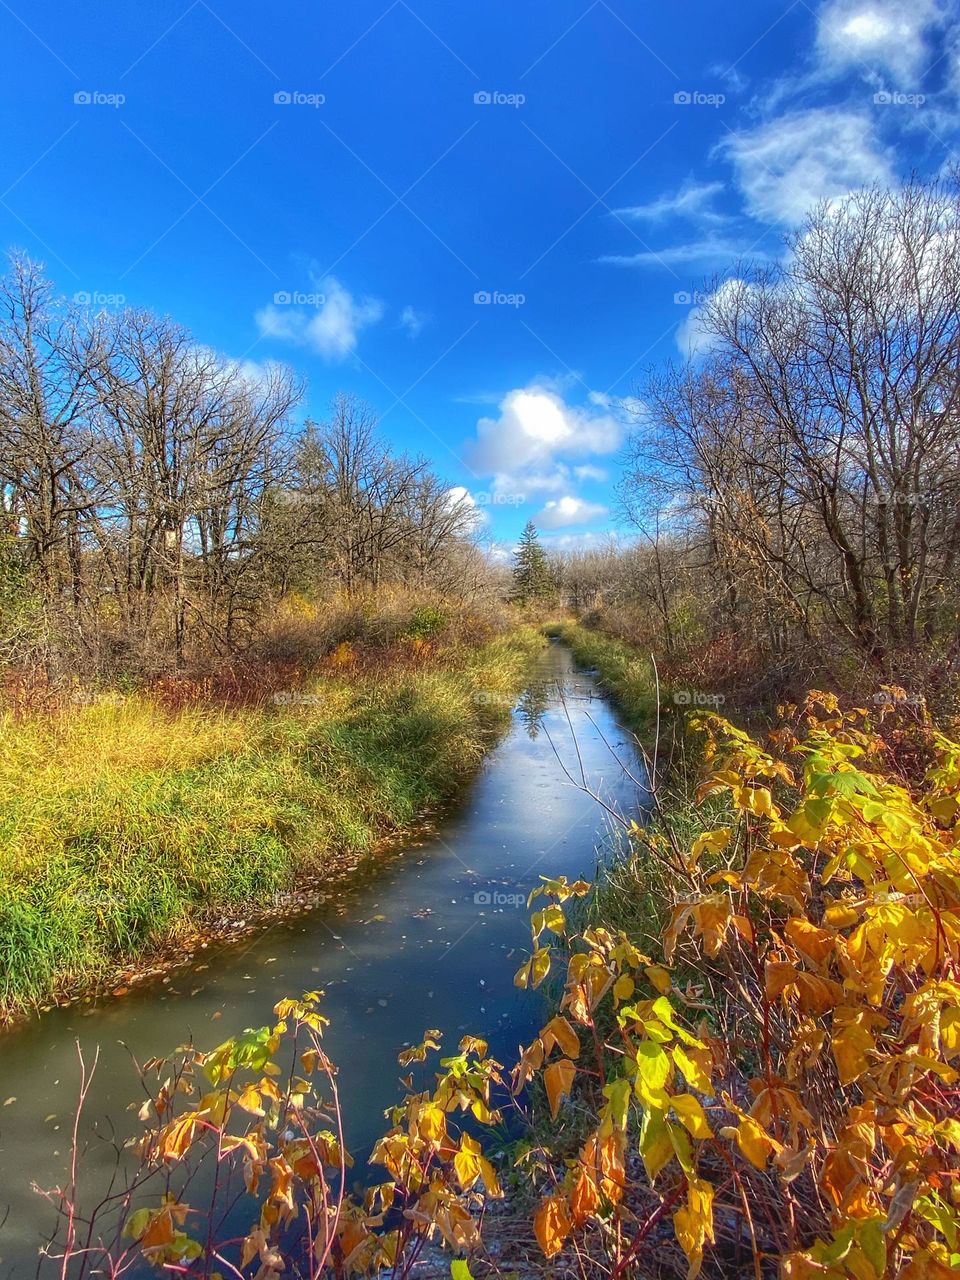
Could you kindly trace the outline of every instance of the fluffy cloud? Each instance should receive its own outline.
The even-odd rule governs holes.
[[[521,471],[534,475],[554,472],[558,459],[595,454],[605,455],[616,451],[622,437],[622,424],[604,404],[585,407],[568,405],[558,392],[540,383],[508,392],[500,404],[498,418],[484,417],[478,422],[476,439],[468,447],[470,464],[478,473],[498,476],[515,475]]]
[[[625,410],[602,393],[589,392],[586,405],[575,405],[567,402],[568,385],[541,381],[511,391],[500,400],[498,416],[479,419],[476,437],[466,445],[465,458],[476,473],[492,477],[491,490],[494,501],[528,501],[536,495],[551,495],[537,521],[547,529],[582,523],[608,514],[606,508],[578,497],[574,491],[578,483],[604,481],[607,473],[592,460],[616,452],[623,438]]]
[[[400,315],[400,326],[407,334],[409,338],[416,339],[422,331],[427,321],[428,317],[426,313],[418,311],[410,305],[404,307]]]
[[[358,299],[332,275],[321,281],[318,288],[324,299],[318,307],[304,307],[286,304],[269,306],[256,313],[255,319],[261,336],[310,348],[326,360],[333,362],[345,360],[356,349],[360,332],[382,318],[384,309],[381,301],[370,298]]]
[[[594,520],[604,517],[608,514],[608,508],[600,504],[590,502],[572,495],[565,495],[559,499],[548,501],[535,520],[541,528],[550,530],[563,527],[588,523]]]
[[[466,486],[456,485],[447,489],[446,493],[447,505],[452,510],[460,509],[464,515],[469,514],[476,527],[488,523],[490,514],[480,508],[476,498]]]
[[[716,337],[703,326],[702,307],[698,305],[691,308],[685,319],[678,327],[676,334],[677,345],[685,359],[695,360],[709,353],[716,344]],[[710,296],[709,301],[723,303],[725,298],[733,299],[739,292],[750,287],[744,280],[732,278],[722,282]]]
[[[871,119],[860,112],[840,107],[824,107],[793,112],[731,136],[718,148],[731,160],[751,214],[762,221],[791,225],[799,224],[813,205],[824,199],[837,199],[857,188],[877,181],[884,183],[894,180],[891,155],[876,142]]]
[[[827,0],[818,14],[817,51],[825,70],[839,72],[858,67],[870,73],[883,72],[902,85],[909,85],[924,72],[932,59],[927,35],[944,22],[946,15],[938,0]]]

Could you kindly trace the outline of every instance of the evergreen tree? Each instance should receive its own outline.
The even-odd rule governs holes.
[[[536,528],[532,521],[528,521],[522,533],[514,556],[513,577],[514,581],[513,598],[523,606],[534,600],[548,599],[555,594],[556,584],[545,552],[540,543]]]

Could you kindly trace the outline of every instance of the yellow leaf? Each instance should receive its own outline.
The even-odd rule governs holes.
[[[556,1016],[541,1030],[540,1037],[544,1052],[548,1054],[555,1043],[567,1058],[578,1058],[581,1048],[579,1038],[567,1019],[561,1016]]]
[[[631,998],[635,989],[634,979],[628,974],[622,974],[614,984],[613,991],[615,1002],[618,1004]]]
[[[687,1280],[695,1280],[701,1270],[704,1245],[707,1240],[714,1241],[713,1213],[713,1188],[710,1183],[694,1177],[688,1179],[688,1196],[687,1205],[678,1209],[673,1218],[676,1237],[688,1259]]]
[[[779,811],[773,803],[771,792],[768,788],[760,787],[742,786],[733,790],[734,802],[738,808],[758,816],[774,818],[779,816]]]
[[[238,1105],[244,1110],[255,1115],[262,1116],[265,1114],[260,1093],[253,1085],[247,1085],[242,1091],[236,1100]]]
[[[564,1058],[551,1063],[545,1070],[543,1074],[544,1083],[548,1097],[552,1118],[557,1119],[561,1098],[565,1095],[569,1095],[571,1087],[576,1075],[576,1065],[568,1059]]]
[[[662,1113],[649,1109],[645,1111],[640,1134],[639,1149],[648,1176],[652,1182],[674,1156],[674,1148]]]
[[[720,853],[726,848],[730,841],[732,828],[728,827],[702,833],[693,843],[689,857],[692,863],[697,863],[707,849],[714,853]]]
[[[782,1149],[781,1144],[769,1136],[759,1123],[750,1116],[740,1114],[738,1126],[724,1128],[721,1132],[722,1136],[735,1138],[741,1153],[758,1169],[763,1170],[772,1154],[778,1153]]]
[[[801,951],[818,965],[822,965],[834,949],[836,942],[836,935],[815,926],[808,921],[799,917],[793,917],[787,923],[783,932],[794,944]]]
[[[876,1049],[871,1029],[885,1024],[886,1019],[872,1010],[844,1007],[835,1009],[830,1044],[837,1064],[841,1085],[848,1085],[857,1080],[869,1067],[868,1053]]]
[[[516,974],[514,980],[515,985],[521,988],[531,988],[536,989],[543,981],[549,972],[551,963],[550,950],[547,946],[543,948],[537,948],[531,957]]]
[[[701,1103],[691,1094],[672,1096],[671,1101],[672,1107],[691,1136],[699,1140],[705,1140],[711,1138],[713,1134]]]
[[[601,1203],[601,1198],[596,1176],[589,1170],[582,1168],[574,1184],[571,1196],[571,1210],[574,1224],[579,1227],[598,1209]]]
[[[645,968],[645,973],[648,978],[656,989],[663,995],[668,994],[671,988],[672,982],[670,973],[664,967],[652,965]]]
[[[686,1049],[679,1045],[672,1048],[670,1052],[676,1065],[684,1077],[688,1085],[705,1095],[710,1095],[713,1091],[710,1069],[712,1065],[712,1057],[707,1049]]]
[[[435,1103],[429,1103],[420,1108],[418,1120],[418,1130],[420,1134],[426,1141],[440,1143],[446,1135],[446,1118],[442,1107]]]
[[[160,1131],[157,1141],[158,1156],[166,1160],[180,1160],[188,1149],[192,1141],[197,1121],[196,1113],[190,1112],[171,1122]]]
[[[839,983],[810,974],[787,962],[768,962],[765,968],[765,986],[767,998],[774,1000],[781,996],[786,1000],[791,996],[796,996],[803,1012],[821,1015],[837,1005],[843,997],[843,990]]]

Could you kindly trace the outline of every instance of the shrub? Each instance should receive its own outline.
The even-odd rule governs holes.
[[[641,855],[666,865],[682,889],[663,934],[661,956],[643,956],[626,932],[590,927],[577,937],[567,960],[561,1009],[522,1056],[518,1080],[542,1079],[555,1116],[562,1094],[575,1094],[594,1122],[576,1157],[552,1171],[557,1183],[537,1210],[536,1233],[547,1258],[575,1239],[578,1258],[594,1257],[598,1271],[619,1275],[656,1241],[656,1224],[669,1215],[693,1278],[708,1257],[723,1269],[746,1253],[758,1278],[773,1261],[789,1280],[877,1280],[888,1275],[941,1279],[960,1269],[960,1071],[960,746],[939,736],[934,764],[913,793],[879,771],[886,750],[864,710],[843,713],[834,697],[815,692],[775,735],[772,752],[719,716],[694,721],[707,737],[708,774],[699,797],[725,795],[737,816],[729,825],[702,832],[691,844],[634,831]],[[516,981],[535,987],[548,975],[555,955],[542,936],[566,931],[562,901],[589,888],[560,881],[544,887],[552,905],[533,915],[534,951]],[[627,1159],[628,1135],[636,1134],[646,1176],[639,1178]],[[681,984],[667,967],[678,963],[698,977]]]

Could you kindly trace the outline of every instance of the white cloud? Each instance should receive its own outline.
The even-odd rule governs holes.
[[[724,184],[720,182],[698,183],[688,179],[675,193],[661,196],[645,204],[626,207],[613,211],[617,216],[634,220],[656,222],[677,217],[684,217],[703,221],[720,222],[726,220],[726,216],[712,207],[714,199],[724,191]]]
[[[603,255],[598,261],[605,264],[640,268],[685,266],[717,264],[726,264],[743,256],[745,248],[753,237],[738,240],[730,237],[709,234],[704,237],[655,250],[643,250],[633,254]],[[769,255],[755,243],[749,249],[749,255],[753,260],[766,259]]]
[[[448,503],[452,508],[462,503],[469,507],[474,508],[477,506],[476,501],[469,489],[464,486],[452,486],[446,492]]]
[[[539,471],[521,468],[509,473],[498,473],[493,477],[492,490],[495,496],[502,500],[512,496],[526,500],[533,494],[561,492],[568,487],[571,481],[570,467],[562,463],[557,463],[552,469]]]
[[[710,68],[710,75],[721,80],[732,93],[739,94],[745,91],[748,86],[748,80],[736,66],[727,66],[718,64]]]
[[[818,13],[817,52],[826,71],[839,72],[859,67],[870,77],[881,71],[893,77],[899,85],[907,85],[922,74],[933,59],[928,34],[942,24],[946,15],[938,0],[827,0]]]
[[[840,198],[857,188],[875,182],[886,184],[894,180],[890,154],[877,141],[870,116],[842,107],[825,107],[793,112],[731,136],[718,148],[731,159],[750,213],[759,220],[796,226],[817,201]]]
[[[615,533],[610,531],[594,531],[586,530],[574,533],[553,534],[547,533],[543,539],[544,544],[551,550],[572,551],[593,549],[598,547],[615,549],[627,545],[627,542]]]
[[[700,307],[693,307],[687,316],[678,327],[675,335],[678,348],[685,359],[694,360],[710,351],[714,345],[712,336],[705,331],[702,325],[702,315]]]
[[[415,339],[420,335],[429,317],[425,312],[421,312],[408,305],[403,308],[400,317],[400,325],[411,339]]]
[[[478,422],[476,439],[469,447],[471,467],[484,474],[513,473],[522,468],[544,471],[546,464],[554,464],[559,457],[611,453],[619,446],[622,435],[622,424],[606,408],[594,409],[569,405],[558,393],[541,384],[532,384],[528,387],[511,390],[501,402],[498,418],[484,417]]]
[[[606,516],[609,509],[601,504],[592,503],[572,495],[565,495],[559,499],[548,501],[543,509],[535,519],[536,523],[544,529],[551,529],[587,523]]]
[[[473,493],[465,486],[458,485],[447,488],[446,495],[447,504],[452,511],[459,507],[469,513],[476,525],[486,524],[489,520],[489,513],[481,509]]]
[[[558,503],[567,501],[576,479],[605,479],[605,473],[592,460],[616,452],[624,435],[624,416],[619,406],[600,393],[588,393],[586,405],[570,405],[556,383],[544,378],[524,387],[512,390],[500,400],[498,417],[483,417],[478,421],[476,438],[466,445],[465,459],[477,474],[492,476],[491,491],[496,499],[527,500],[538,494],[558,495],[545,508],[555,520],[565,511]]]
[[[379,321],[383,315],[383,305],[379,300],[371,298],[358,299],[334,277],[330,276],[320,282],[319,287],[323,297],[323,303],[315,308],[272,304],[257,312],[255,317],[261,336],[310,348],[328,361],[342,361],[355,351],[361,331]]]
[[[686,359],[695,360],[709,353],[717,344],[717,338],[703,326],[702,306],[694,306],[677,329],[676,338],[678,348]],[[712,303],[732,299],[750,286],[741,279],[732,278],[722,282],[708,300]]]

